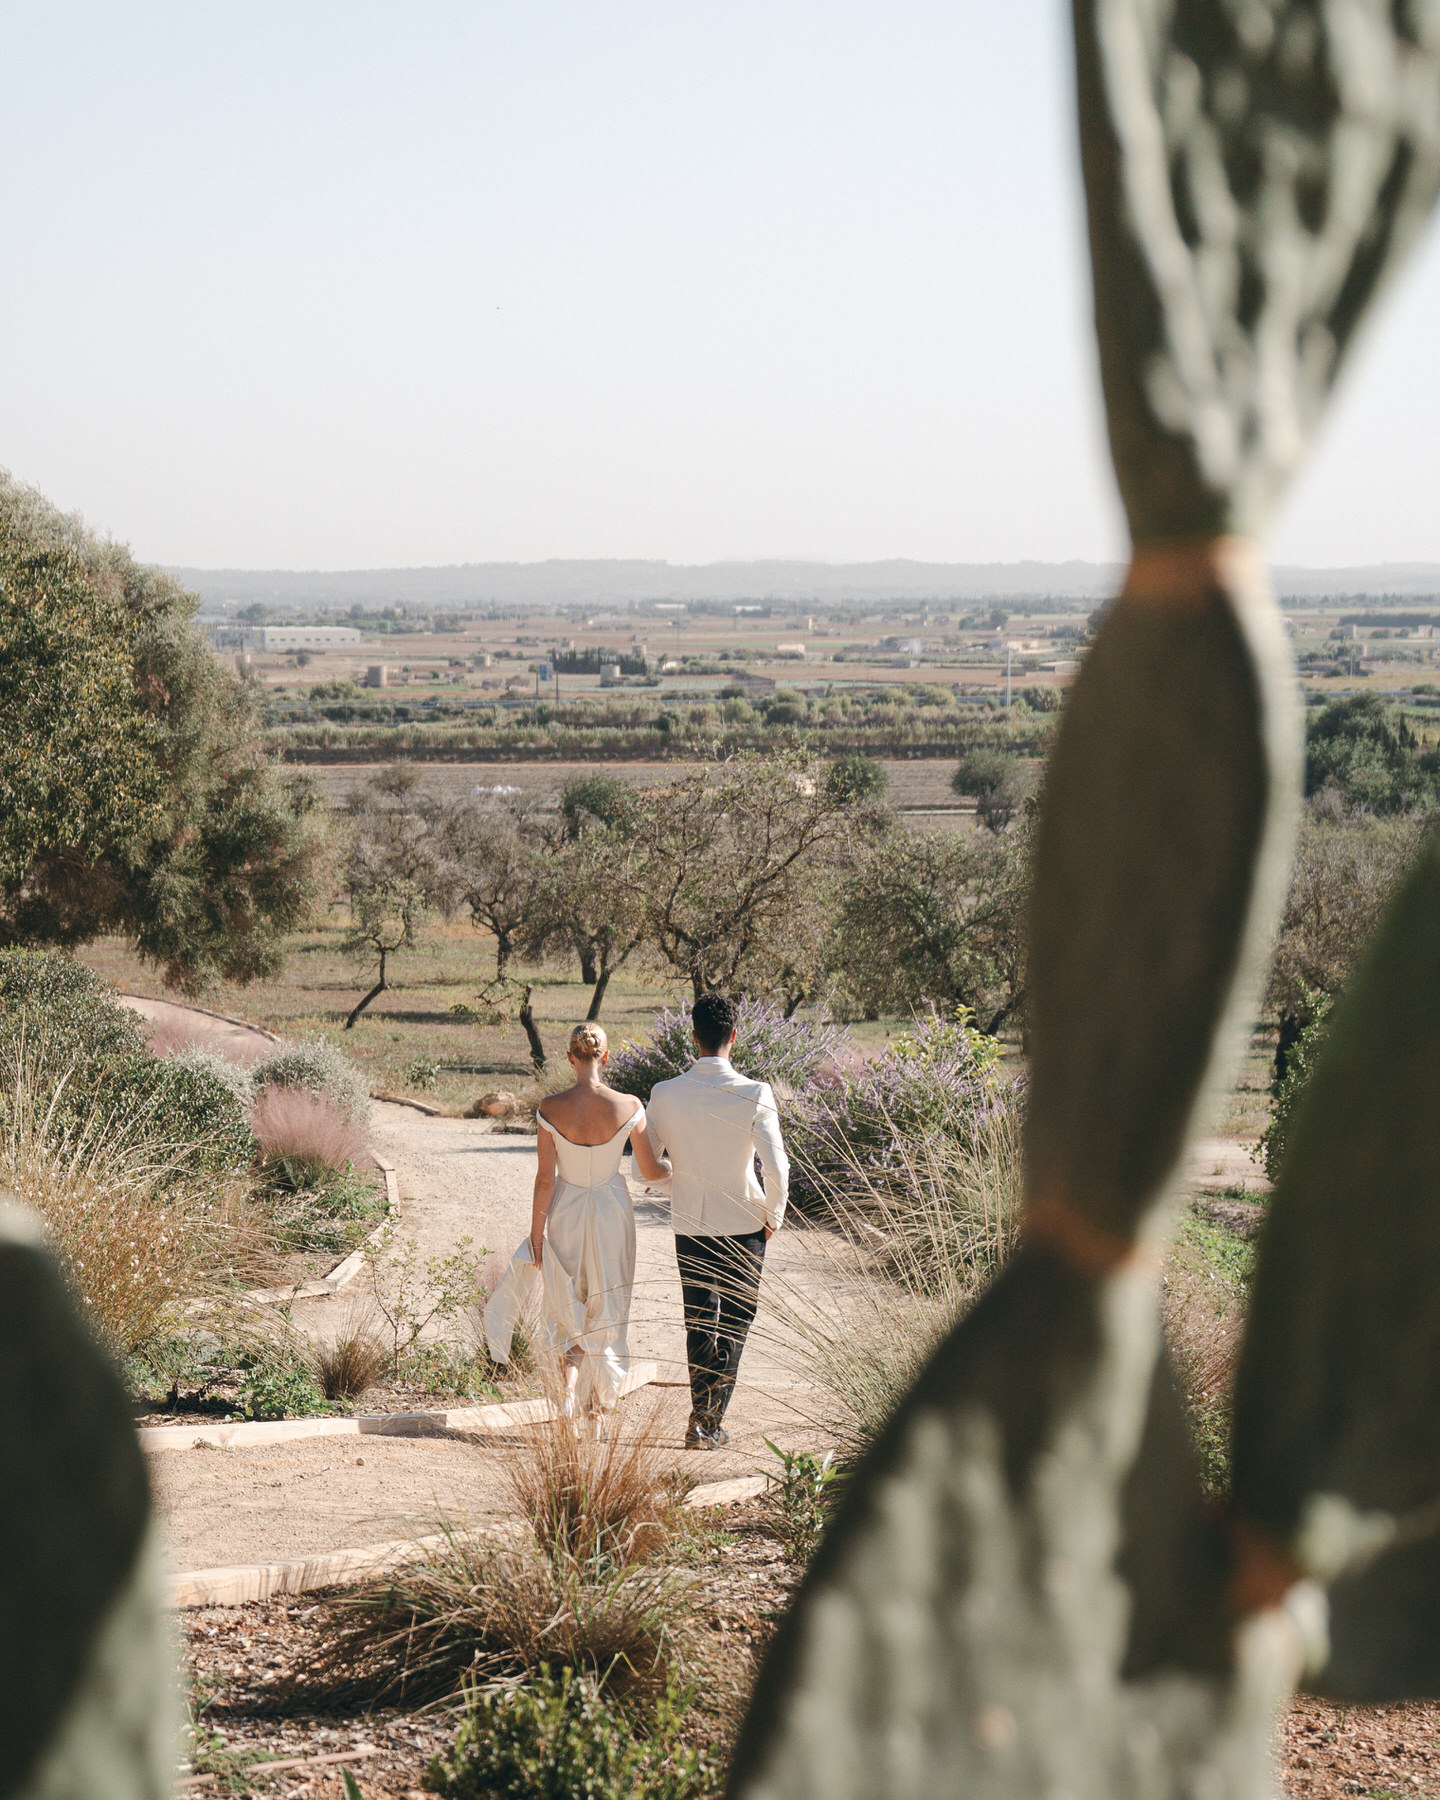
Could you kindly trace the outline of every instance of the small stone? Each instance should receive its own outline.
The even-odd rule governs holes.
[[[356,1466],[361,1467],[365,1466],[365,1459],[362,1457],[356,1457]]]
[[[505,1118],[511,1117],[520,1110],[519,1101],[513,1093],[506,1091],[497,1091],[481,1095],[472,1110],[472,1116],[480,1117]]]

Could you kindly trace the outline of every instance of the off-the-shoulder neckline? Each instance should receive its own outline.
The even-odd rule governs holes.
[[[575,1148],[605,1148],[623,1131],[631,1130],[644,1113],[645,1109],[642,1103],[617,1130],[608,1138],[597,1144],[583,1144],[571,1139],[565,1134],[537,1108],[536,1117],[555,1136]]]

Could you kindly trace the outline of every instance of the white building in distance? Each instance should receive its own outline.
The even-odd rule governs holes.
[[[298,650],[335,650],[352,648],[367,641],[362,633],[354,628],[331,626],[266,626],[248,627],[241,634],[245,649],[275,652],[292,652]]]

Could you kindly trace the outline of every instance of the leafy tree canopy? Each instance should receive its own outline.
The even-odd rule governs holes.
[[[1337,790],[1346,807],[1384,814],[1410,811],[1435,803],[1435,756],[1424,753],[1400,710],[1377,695],[1363,694],[1334,700],[1307,720],[1306,794],[1315,795],[1328,786]]]
[[[857,751],[840,756],[831,764],[827,777],[827,784],[833,797],[844,803],[869,800],[879,801],[884,799],[888,786],[888,777],[882,763]]]
[[[243,981],[274,971],[283,956],[283,939],[309,908],[320,839],[318,806],[306,785],[284,780],[263,749],[254,698],[240,678],[217,663],[192,627],[198,600],[163,573],[137,565],[124,548],[100,539],[0,471],[0,945],[73,946],[108,931],[124,930],[175,985],[193,993],[218,976]]]

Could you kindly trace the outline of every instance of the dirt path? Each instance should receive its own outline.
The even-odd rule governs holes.
[[[480,1517],[507,1511],[507,1468],[514,1447],[503,1440],[439,1440],[302,1440],[286,1446],[168,1451],[150,1457],[152,1480],[168,1517],[173,1567],[191,1568],[283,1558],[360,1545],[429,1528],[438,1509]],[[628,1405],[656,1415],[657,1426],[676,1443],[676,1463],[704,1481],[751,1473],[771,1460],[764,1438],[790,1445],[811,1440],[816,1394],[776,1357],[763,1319],[749,1348],[729,1420],[732,1442],[724,1452],[686,1453],[680,1448],[688,1404],[679,1290],[667,1209],[637,1194],[637,1276],[631,1327],[632,1354],[659,1363],[661,1386],[641,1390]],[[472,1247],[508,1257],[528,1230],[535,1159],[534,1137],[496,1132],[484,1121],[430,1117],[402,1104],[374,1103],[371,1141],[398,1170],[401,1236],[414,1239],[424,1256],[447,1254],[468,1237]],[[156,1024],[177,1031],[190,1029],[242,1061],[271,1046],[269,1033],[171,1002],[127,998],[126,1003]],[[785,1231],[775,1240],[770,1259],[776,1287],[807,1288],[818,1274],[802,1233]],[[317,1339],[332,1337],[353,1303],[349,1293],[296,1304],[293,1323]]]
[[[363,1544],[426,1528],[439,1507],[480,1517],[506,1509],[506,1469],[514,1447],[501,1440],[355,1440],[320,1439],[280,1447],[164,1452],[151,1457],[152,1477],[170,1519],[173,1562],[179,1569],[280,1558]],[[658,1362],[661,1386],[641,1390],[628,1405],[657,1413],[657,1424],[676,1445],[676,1462],[700,1481],[755,1473],[773,1462],[764,1439],[789,1447],[819,1442],[814,1423],[825,1411],[823,1392],[784,1350],[780,1314],[797,1298],[824,1301],[832,1282],[821,1234],[787,1227],[770,1244],[761,1307],[727,1423],[732,1441],[724,1452],[686,1453],[680,1448],[688,1404],[680,1297],[667,1207],[645,1198],[637,1183],[637,1274],[631,1321],[631,1353]],[[371,1119],[374,1148],[398,1169],[401,1235],[415,1240],[424,1256],[447,1254],[464,1241],[507,1258],[528,1230],[535,1159],[534,1137],[493,1131],[487,1121],[431,1117],[404,1105],[376,1101]],[[178,1030],[190,1025],[246,1060],[274,1040],[253,1028],[168,1002],[129,1000],[146,1017]],[[1198,1147],[1191,1170],[1198,1183],[1254,1179],[1254,1163],[1242,1146],[1210,1140]],[[295,1305],[294,1324],[317,1339],[331,1338],[354,1302],[344,1293]]]

